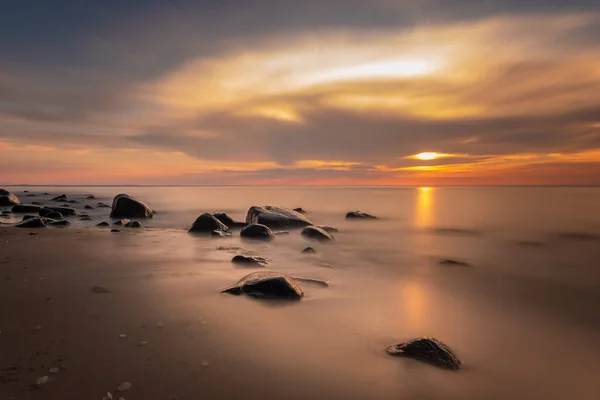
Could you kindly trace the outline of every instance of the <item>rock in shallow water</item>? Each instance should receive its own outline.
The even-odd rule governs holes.
[[[307,238],[324,242],[328,241],[332,241],[335,239],[329,233],[322,229],[318,227],[314,226],[307,226],[301,232],[302,236]]]
[[[37,205],[21,204],[17,204],[12,207],[11,211],[14,213],[38,213],[42,207]]]
[[[66,207],[44,207],[39,210],[39,215],[44,217],[48,215],[49,213],[54,212],[58,212],[62,214],[64,216],[72,216],[76,215],[76,210],[72,208]]]
[[[98,224],[97,223],[96,227],[108,227],[111,225],[107,222],[102,222]]]
[[[227,214],[225,213],[216,213],[212,215],[230,229],[235,228],[241,228],[247,225],[246,223],[236,221]]]
[[[329,233],[335,232],[339,232],[339,231],[336,227],[325,225],[317,225],[315,226]]]
[[[253,206],[248,211],[246,218],[246,223],[251,224],[260,224],[265,225],[271,228],[280,228],[303,227],[313,224],[305,216],[298,212],[288,209],[270,206],[260,207],[262,206]]]
[[[149,206],[142,202],[127,194],[119,194],[113,199],[112,210],[110,216],[112,218],[153,218],[153,210]]]
[[[92,210],[95,208],[89,205],[85,205],[84,208],[84,209],[88,210]]]
[[[140,222],[135,220],[131,220],[133,221],[129,221],[123,225],[126,228],[141,228],[142,226]]]
[[[439,261],[440,266],[441,265],[445,265],[462,266],[470,266],[468,263],[461,261],[450,259],[443,259]]]
[[[221,231],[225,232],[228,231],[228,227],[225,225],[214,216],[208,213],[204,213],[198,217],[192,226],[189,230],[190,233],[201,233],[212,234],[213,231]]]
[[[46,218],[51,219],[58,220],[63,219],[63,215],[60,212],[54,211],[51,212],[45,215]]]
[[[352,211],[354,212],[349,212],[347,213],[345,218],[348,219],[377,219],[377,217],[370,214],[364,213],[360,211]]]
[[[15,205],[20,204],[20,201],[17,196],[10,192],[5,190],[6,189],[0,189],[0,206],[11,206]]]
[[[388,347],[386,350],[389,355],[396,356],[404,356],[414,358],[419,360],[445,369],[458,370],[462,363],[446,344],[434,338],[425,337],[415,339],[399,344]]]
[[[47,219],[47,225],[57,227],[65,227],[70,226],[70,222],[66,220],[59,220]]]
[[[16,224],[15,227],[22,228],[42,228],[46,227],[46,218],[35,217],[34,218],[28,219]]]
[[[232,233],[228,231],[216,230],[215,230],[211,232],[211,236],[214,237],[231,237],[232,235]]]
[[[237,255],[233,257],[231,261],[236,264],[251,265],[265,266],[268,264],[268,260],[264,257],[254,256]]]
[[[312,247],[308,247],[303,250],[302,249],[302,253],[313,254],[318,252]]]
[[[67,200],[67,196],[66,194],[62,194],[62,195],[57,196],[51,199],[51,201],[60,202],[65,201]]]
[[[300,300],[304,295],[304,293],[298,284],[289,276],[274,272],[255,272],[244,277],[235,285],[229,288],[222,290],[222,293],[227,293],[236,295],[240,295],[244,294],[256,298],[273,299]]]
[[[274,237],[273,232],[267,226],[260,224],[250,224],[243,228],[240,233],[241,237],[249,239],[268,240],[272,240]]]

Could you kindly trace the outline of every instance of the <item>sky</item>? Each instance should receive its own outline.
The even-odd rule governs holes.
[[[0,16],[0,184],[311,185],[600,185],[600,2],[585,0],[275,0],[36,0],[3,0]]]

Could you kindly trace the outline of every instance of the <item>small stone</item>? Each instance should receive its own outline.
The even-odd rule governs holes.
[[[58,373],[60,369],[57,367],[52,367],[54,368],[50,368],[49,371],[51,374],[55,374]]]
[[[49,377],[48,376],[44,376],[42,377],[41,377],[36,380],[36,384],[39,386],[43,385],[48,382]]]
[[[126,391],[132,388],[132,384],[128,382],[123,382],[117,387],[117,391],[122,392]]]

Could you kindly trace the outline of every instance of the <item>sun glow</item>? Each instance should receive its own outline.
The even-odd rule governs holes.
[[[408,157],[410,158],[419,160],[428,161],[437,159],[450,156],[450,154],[441,153],[433,152],[424,152]]]

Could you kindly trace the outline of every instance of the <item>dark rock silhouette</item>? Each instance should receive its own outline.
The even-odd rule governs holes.
[[[107,222],[102,222],[98,224],[97,223],[96,227],[108,227],[111,225]]]
[[[330,241],[334,240],[333,236],[324,230],[318,227],[314,226],[307,226],[301,232],[302,236],[307,238],[324,242],[326,241]]]
[[[440,266],[441,265],[445,265],[464,266],[470,266],[468,263],[461,261],[449,259],[443,259],[439,261]]]
[[[216,213],[212,215],[216,218],[230,229],[237,228],[241,228],[247,225],[246,223],[236,221],[227,214],[225,213]]]
[[[268,264],[268,260],[264,257],[252,256],[241,255],[237,255],[232,258],[232,263],[252,266],[255,265],[262,266],[260,267],[265,266]]]
[[[113,199],[112,210],[110,216],[112,218],[153,218],[153,210],[149,206],[142,202],[127,194],[119,194]]]
[[[140,222],[135,220],[130,220],[132,221],[129,221],[123,225],[126,228],[141,228],[142,226]]]
[[[17,196],[10,192],[4,189],[0,189],[0,206],[6,207],[7,206],[12,206],[18,204],[20,204],[20,201]]]
[[[243,228],[240,232],[240,237],[251,239],[270,240],[274,238],[273,232],[267,226],[260,224],[250,224]]]
[[[84,209],[88,210],[92,210],[95,208],[89,205],[85,205],[84,208]]]
[[[49,213],[44,216],[49,219],[58,220],[63,219],[63,215],[59,212],[53,211]]]
[[[189,230],[189,232],[194,233],[203,233],[210,234],[214,231],[228,231],[228,227],[211,214],[205,213],[198,217],[192,226]]]
[[[414,358],[419,360],[446,369],[457,370],[461,367],[461,362],[448,346],[436,339],[426,337],[414,339],[400,344],[391,346],[386,349],[387,353],[393,356],[404,356]]]
[[[303,214],[307,213],[306,212],[303,208],[299,207],[300,208],[294,208],[293,211]]]
[[[312,247],[308,247],[304,249],[303,248],[302,253],[313,254],[318,252]]]
[[[12,212],[15,213],[38,213],[42,207],[41,206],[30,204],[32,205],[26,204],[17,204],[12,207]]]
[[[248,211],[246,218],[246,223],[251,224],[260,224],[265,225],[271,228],[284,228],[303,227],[313,224],[303,215],[295,211],[288,209],[270,206],[260,207],[262,206],[253,206]]]
[[[66,194],[62,194],[62,195],[57,196],[51,199],[51,201],[60,202],[65,201],[67,200],[67,196]]]
[[[340,231],[336,228],[332,226],[324,225],[317,225],[315,226],[329,233],[335,232],[339,232]]]
[[[66,220],[59,220],[47,219],[47,222],[46,222],[48,226],[61,227],[66,227],[70,225],[70,222]]]
[[[347,212],[345,219],[377,219],[377,217],[369,214],[358,211]]]
[[[64,216],[72,216],[76,215],[76,210],[72,208],[66,207],[44,207],[39,210],[39,215],[44,217],[45,216],[52,212],[58,212],[62,214]]]
[[[287,275],[274,272],[255,272],[244,277],[233,286],[229,288],[222,290],[222,293],[227,293],[236,295],[240,295],[244,294],[255,298],[272,299],[299,300],[304,296],[304,292],[294,279]]]
[[[46,226],[46,219],[44,218],[36,217],[34,218],[28,219],[16,224],[15,227],[22,228],[45,228]]]

